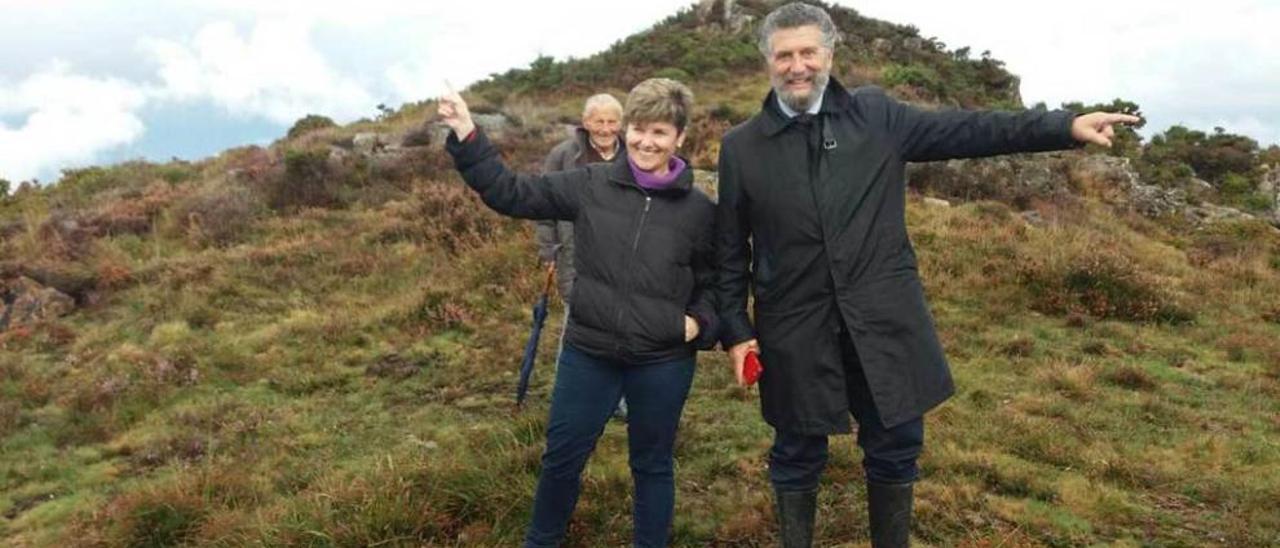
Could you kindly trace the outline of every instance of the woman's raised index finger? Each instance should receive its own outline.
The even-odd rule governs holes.
[[[1120,113],[1116,113],[1111,115],[1109,122],[1119,122],[1132,124],[1137,123],[1141,121],[1140,117],[1129,114]]]

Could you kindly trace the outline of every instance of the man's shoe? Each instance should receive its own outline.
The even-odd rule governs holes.
[[[812,543],[816,506],[817,490],[797,492],[784,492],[775,490],[775,498],[779,532],[780,544],[782,548],[810,548]]]
[[[913,510],[913,483],[891,484],[880,484],[867,482],[869,524],[873,548],[905,548],[909,546],[910,533]]]

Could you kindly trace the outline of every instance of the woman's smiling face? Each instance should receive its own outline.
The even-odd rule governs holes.
[[[684,139],[684,134],[677,129],[675,125],[669,122],[652,122],[632,123],[627,124],[625,140],[628,156],[639,169],[661,175],[666,174],[671,158]]]

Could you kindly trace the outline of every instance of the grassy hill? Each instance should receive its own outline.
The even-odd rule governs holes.
[[[517,544],[527,520],[539,462],[561,310],[548,320],[528,409],[515,414],[511,400],[531,304],[541,287],[529,225],[489,213],[460,183],[431,130],[418,129],[435,105],[425,101],[352,126],[313,125],[266,148],[245,147],[194,163],[135,163],[70,171],[58,184],[0,199],[0,279],[30,278],[72,296],[77,308],[67,315],[0,331],[0,543],[17,546],[313,545],[318,546],[507,546]],[[1148,218],[1111,207],[1109,183],[1072,171],[1071,195],[1017,202],[975,201],[944,207],[913,192],[906,212],[924,283],[958,383],[958,395],[926,418],[929,435],[918,492],[916,539],[933,546],[1269,546],[1280,538],[1280,265],[1280,235],[1264,222],[1237,221],[1194,227],[1177,220]],[[721,131],[755,111],[767,85],[747,32],[719,13],[688,10],[589,59],[534,64],[472,86],[467,93],[480,110],[512,119],[499,143],[512,164],[530,169],[562,134],[555,123],[575,118],[584,94],[603,88],[620,93],[649,74],[690,75],[700,105],[691,152],[697,166],[710,167]],[[761,546],[775,543],[765,459],[772,433],[759,417],[757,394],[735,387],[722,354],[705,353],[683,418],[677,452],[676,546]],[[846,81],[881,83],[906,100],[964,106],[1020,106],[1015,79],[991,59],[972,60],[904,27],[834,11],[847,39],[836,74]],[[618,546],[630,542],[630,482],[623,424],[610,423],[589,466],[571,530],[571,546]],[[860,452],[846,436],[837,439],[822,492],[818,537],[822,546],[867,544]],[[403,137],[405,148],[365,153],[357,143],[369,132]],[[745,16],[764,12],[763,2],[739,2]]]

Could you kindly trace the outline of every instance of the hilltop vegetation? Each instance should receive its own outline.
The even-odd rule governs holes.
[[[270,147],[243,147],[198,162],[135,163],[68,171],[56,185],[18,190],[0,200],[0,298],[17,303],[26,279],[67,295],[73,311],[22,322],[7,316],[0,324],[0,543],[18,546],[312,545],[317,546],[503,546],[516,544],[526,523],[539,461],[561,311],[548,320],[528,410],[511,412],[516,368],[540,284],[530,225],[491,214],[459,181],[428,118],[435,105],[422,101],[344,127],[311,115]],[[982,164],[966,180],[939,166],[917,172],[906,213],[922,276],[960,392],[928,418],[929,437],[918,494],[918,541],[935,546],[1269,546],[1280,538],[1280,265],[1280,234],[1262,218],[1193,223],[1178,215],[1144,215],[1116,200],[1116,181],[1087,168],[1100,150]],[[649,74],[689,75],[700,104],[687,150],[698,167],[712,167],[720,133],[755,110],[767,87],[744,16],[764,13],[764,2],[739,2],[742,11],[686,10],[588,60],[540,60],[468,89],[511,165],[532,170],[562,134],[556,123],[575,119],[583,95],[603,88],[619,93]],[[775,542],[764,457],[771,439],[754,394],[735,387],[720,353],[703,354],[677,446],[676,546],[762,546]],[[1021,107],[1016,81],[996,60],[950,49],[913,29],[834,10],[846,34],[836,74],[848,82],[881,83],[902,99],[937,105]],[[1130,134],[1114,152],[1150,184],[1182,189],[1194,178],[1211,185],[1196,199],[1259,211],[1280,154],[1234,135],[1173,128],[1147,143]],[[572,546],[622,546],[631,538],[624,425],[610,423],[584,478],[584,491],[571,528]],[[865,545],[867,536],[859,451],[844,437],[835,443],[821,498],[821,545]],[[1036,172],[1059,181],[1048,191],[1020,184]],[[945,196],[958,203],[944,207],[924,194]]]

